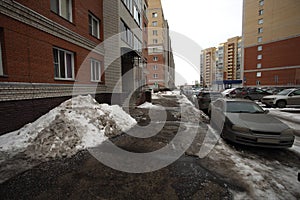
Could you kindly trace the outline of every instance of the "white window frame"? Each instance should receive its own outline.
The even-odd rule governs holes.
[[[258,43],[261,43],[262,41],[262,37],[258,37],[257,40]]]
[[[157,36],[158,35],[158,31],[157,30],[153,30],[153,35]]]
[[[134,47],[134,35],[132,31],[130,29],[125,23],[122,19],[121,21],[121,39],[125,42],[131,47]]]
[[[260,0],[259,3],[260,6],[263,6],[264,4],[264,0]]]
[[[264,9],[260,9],[259,12],[259,16],[263,15],[264,13]]]
[[[157,64],[156,66],[155,64],[153,67],[153,70],[157,70],[158,68]]]
[[[55,1],[59,4],[57,5],[58,7],[58,11],[56,10],[52,10],[52,8],[50,9],[54,12],[65,19],[71,22],[73,22],[72,6],[72,0],[50,0],[50,5],[51,3],[51,2]],[[68,13],[66,14],[69,16],[63,16],[62,9],[62,1],[68,1],[69,3]]]
[[[90,61],[91,65],[90,63],[91,69],[91,82],[101,82],[101,77],[102,73],[101,68],[101,62],[95,59],[91,58]]]
[[[258,20],[258,24],[260,25],[264,23],[264,22],[263,18],[262,18]]]
[[[257,51],[262,51],[263,47],[264,46],[260,45],[257,47]]]
[[[259,35],[261,33],[263,33],[263,27],[259,27],[258,30]]]
[[[158,57],[156,56],[154,56],[153,59],[153,61],[158,61]]]
[[[0,76],[4,75],[3,65],[2,52],[2,44],[0,40]]]
[[[256,77],[261,77],[262,75],[262,73],[261,72],[257,72],[256,75]]]
[[[54,55],[54,50],[57,50],[58,53],[57,58],[58,59],[56,63],[55,61],[55,57],[53,54],[54,71],[54,79],[59,80],[75,80],[74,60],[74,53],[70,51],[63,49],[55,47],[53,49],[53,53]],[[60,53],[58,52],[64,52],[64,63],[65,77],[57,77],[56,74],[56,64],[58,68],[58,74],[61,75],[60,69],[61,71],[60,60]],[[71,55],[71,63],[72,77],[67,77],[68,73],[67,59],[66,58],[67,54]]]
[[[257,63],[257,68],[261,68],[262,66],[262,64],[261,63]]]
[[[158,13],[157,12],[153,12],[155,13],[152,13],[152,18],[157,18],[158,17]]]
[[[262,54],[259,54],[257,57],[258,60],[261,60],[262,58]]]
[[[153,44],[158,44],[158,39],[153,39]]]
[[[97,38],[98,39],[100,39],[100,20],[91,13],[88,14],[89,26],[89,31],[90,35],[91,35]],[[96,35],[94,34],[95,28],[97,31]],[[92,22],[96,22],[96,27],[94,27],[94,23]]]
[[[153,74],[153,78],[156,79],[158,79],[158,74],[154,73],[156,74]]]
[[[153,21],[152,24],[153,27],[157,27],[158,25],[158,21]]]

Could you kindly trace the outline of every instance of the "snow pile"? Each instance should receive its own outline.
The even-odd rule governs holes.
[[[164,107],[156,105],[151,104],[153,103],[146,102],[145,103],[137,107],[140,108],[151,109],[164,110]]]
[[[60,157],[70,157],[80,150],[98,145],[108,138],[115,136],[129,129],[135,125],[136,121],[118,106],[110,106],[106,104],[99,104],[90,96],[77,96],[63,103],[31,124],[26,125],[20,130],[0,136],[0,151],[9,153],[11,157],[20,152],[24,152],[28,157],[36,159],[44,159]]]

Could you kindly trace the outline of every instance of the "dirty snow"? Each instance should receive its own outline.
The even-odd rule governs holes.
[[[152,103],[146,102],[145,103],[137,107],[140,108],[151,109],[164,110],[164,107],[157,105],[153,105]]]
[[[136,124],[135,120],[118,106],[110,106],[106,104],[99,104],[90,96],[77,96],[63,103],[46,114],[34,122],[26,125],[21,129],[4,135],[0,137],[0,151],[3,155],[3,152],[11,158],[18,153],[22,152],[32,159],[46,159],[60,157],[70,157],[80,150],[98,145],[108,138],[119,134],[131,128]],[[1,157],[0,162],[4,160]]]

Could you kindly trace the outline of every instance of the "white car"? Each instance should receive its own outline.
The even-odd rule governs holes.
[[[277,94],[276,95],[264,96],[261,100],[262,103],[269,107],[276,107],[283,108],[287,106],[287,105],[291,105],[295,106],[296,105],[300,105],[300,88],[294,88],[290,89],[287,89],[283,90]]]

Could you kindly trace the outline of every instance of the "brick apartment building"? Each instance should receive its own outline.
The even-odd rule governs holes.
[[[275,86],[300,85],[300,28],[299,24],[300,20],[300,1],[290,0],[281,1],[279,0],[245,0],[244,3],[243,34],[244,58],[244,85],[249,86]]]
[[[152,88],[174,88],[175,76],[175,65],[171,46],[171,42],[169,32],[169,26],[167,20],[165,20],[162,5],[160,0],[149,0],[148,17],[149,22],[148,25],[148,59],[147,72],[148,70],[147,79],[147,85]]]
[[[200,80],[201,84],[203,87],[212,88],[216,79],[216,48],[214,47],[210,47],[212,48],[208,48],[201,51],[201,58],[200,62],[201,74],[202,78]]]
[[[37,1],[32,0],[1,0],[0,5],[0,110],[0,134],[19,128],[28,123],[33,121],[73,95],[83,94],[91,94],[95,95],[96,100],[102,103],[121,104],[134,87],[142,81],[142,73],[145,60],[142,54],[143,33],[142,29],[143,25],[142,14],[146,8],[145,0],[88,0],[84,1],[62,0]],[[104,41],[111,36],[119,34],[125,30],[118,38],[117,43],[108,43]],[[128,71],[132,72],[130,79],[122,80],[122,76]]]

